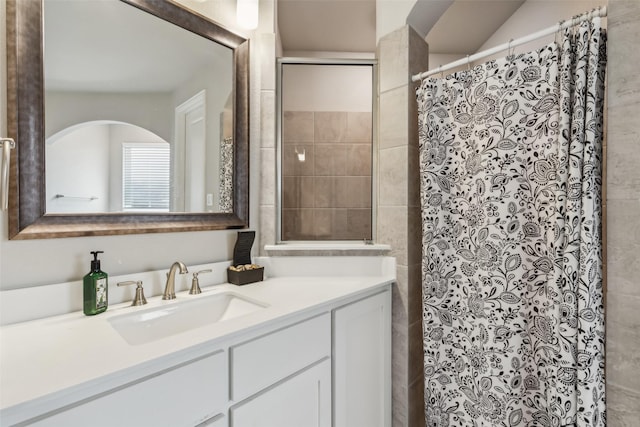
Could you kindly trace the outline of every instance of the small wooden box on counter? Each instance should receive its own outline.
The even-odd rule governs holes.
[[[232,284],[239,285],[243,285],[260,281],[262,281],[264,276],[264,267],[261,267],[242,271],[236,271],[229,268],[227,269],[228,277],[228,282]]]

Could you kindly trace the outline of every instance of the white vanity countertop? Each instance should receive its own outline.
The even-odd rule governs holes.
[[[278,277],[243,286],[224,284],[206,288],[201,295],[189,295],[185,292],[178,293],[176,300],[164,301],[158,296],[148,299],[148,305],[133,308],[129,302],[110,306],[106,313],[90,317],[78,312],[0,327],[0,420],[19,419],[20,412],[42,413],[84,398],[90,389],[92,394],[108,390],[161,369],[211,352],[216,341],[227,340],[287,321],[325,311],[337,300],[369,294],[394,281],[393,275],[342,277]],[[232,319],[204,326],[144,344],[130,345],[116,332],[108,321],[110,317],[167,304],[178,304],[182,301],[205,297],[229,290],[246,297],[267,304],[266,308]]]

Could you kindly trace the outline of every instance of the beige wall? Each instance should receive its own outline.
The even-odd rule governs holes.
[[[608,427],[634,427],[640,424],[640,214],[640,76],[637,66],[640,61],[640,2],[636,0],[610,0],[608,16],[608,116],[606,153],[607,161],[606,192],[607,226],[607,283],[606,330],[607,423]]]

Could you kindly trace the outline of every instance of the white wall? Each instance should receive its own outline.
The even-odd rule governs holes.
[[[607,4],[607,0],[527,0],[478,50],[478,52],[506,43],[511,39],[516,39],[555,25],[560,21],[568,19],[573,16]],[[465,55],[453,54],[429,54],[429,69],[435,69],[439,66],[451,63],[465,57]],[[554,41],[554,36],[552,35],[514,48],[516,53],[529,52]],[[506,51],[475,62],[483,63],[489,60],[505,56]],[[464,65],[448,71],[447,74],[468,68]]]
[[[46,123],[45,132],[46,138],[60,131],[76,124],[99,120],[108,120],[134,124],[151,131],[167,141],[173,140],[173,107],[171,95],[167,93],[124,93],[116,94],[73,92],[55,92],[47,91],[45,98]]]
[[[10,289],[79,280],[89,269],[90,250],[104,250],[102,265],[104,270],[111,274],[123,274],[167,268],[177,259],[191,265],[231,259],[237,230],[217,231],[72,238],[29,241],[8,240],[6,212],[0,212],[0,223],[2,227],[0,234],[0,290]],[[260,120],[260,112],[261,62],[252,58],[260,55],[260,35],[273,33],[273,1],[261,0],[261,26],[254,32],[238,31],[231,10],[235,10],[235,0],[221,0],[202,3],[186,0],[181,2],[205,9],[200,11],[216,22],[236,29],[237,33],[252,37],[251,52],[252,56],[250,74],[251,93],[250,102],[251,169],[250,178],[250,228],[258,229],[258,212],[260,164]],[[0,0],[0,135],[6,135],[6,43],[5,39],[6,27],[5,2]],[[263,7],[269,8],[270,14],[263,12]],[[267,56],[273,56],[272,52],[266,52]]]
[[[538,0],[528,0],[483,44],[478,51],[485,50],[507,42],[511,39],[516,39],[547,28],[556,24],[560,21],[569,19],[575,15],[581,14],[597,7],[607,5],[607,0],[586,1],[582,0],[556,0],[552,1]],[[554,41],[556,35],[551,35],[532,42],[515,47],[516,54],[532,51]],[[505,56],[507,52],[486,58],[486,60]]]
[[[466,56],[465,55],[453,54],[429,54],[429,70],[438,68],[438,67],[446,65],[450,63],[458,60]],[[445,72],[445,74],[450,73],[459,69],[463,69],[466,67],[461,67],[456,69]]]
[[[214,206],[204,208],[219,212],[219,193],[220,183],[219,174],[220,152],[221,120],[221,114],[224,110],[225,104],[231,93],[226,89],[232,86],[233,80],[233,66],[226,66],[232,63],[232,51],[229,49],[229,56],[219,62],[216,69],[207,68],[188,79],[173,95],[174,108],[185,102],[204,89],[206,93],[206,154],[206,171],[204,192],[214,194]]]
[[[380,41],[380,38],[406,25],[407,19],[418,0],[376,0],[376,42]],[[419,0],[422,1],[433,1],[431,0]]]
[[[371,67],[365,66],[348,66],[284,64],[283,79],[283,111],[336,111],[359,112],[372,111],[372,92],[373,88],[371,71]]]
[[[46,209],[47,213],[96,212],[107,212],[109,207],[110,139],[110,130],[108,124],[80,126],[58,138],[53,138],[45,144],[47,164],[46,173]],[[65,198],[56,198],[57,194],[65,195]],[[89,200],[93,196],[96,200]]]
[[[122,143],[127,142],[168,142],[144,128],[129,124],[109,123],[101,121],[80,124],[50,137],[46,140],[46,151],[47,213],[65,213],[118,212],[122,211]],[[95,200],[73,198],[55,198],[56,194],[79,197],[96,197]]]

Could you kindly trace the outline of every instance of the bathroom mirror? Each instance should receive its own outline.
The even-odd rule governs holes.
[[[18,142],[17,157],[11,166],[9,238],[18,239],[225,229],[248,226],[248,40],[172,2],[149,0],[107,0],[95,3],[59,0],[29,1],[12,0],[7,2],[8,88],[8,133]],[[152,170],[163,188],[157,192],[134,181],[140,174],[137,164]],[[65,22],[79,24],[70,33],[55,30]],[[91,32],[102,26],[109,36]],[[90,157],[80,157],[85,150]]]

